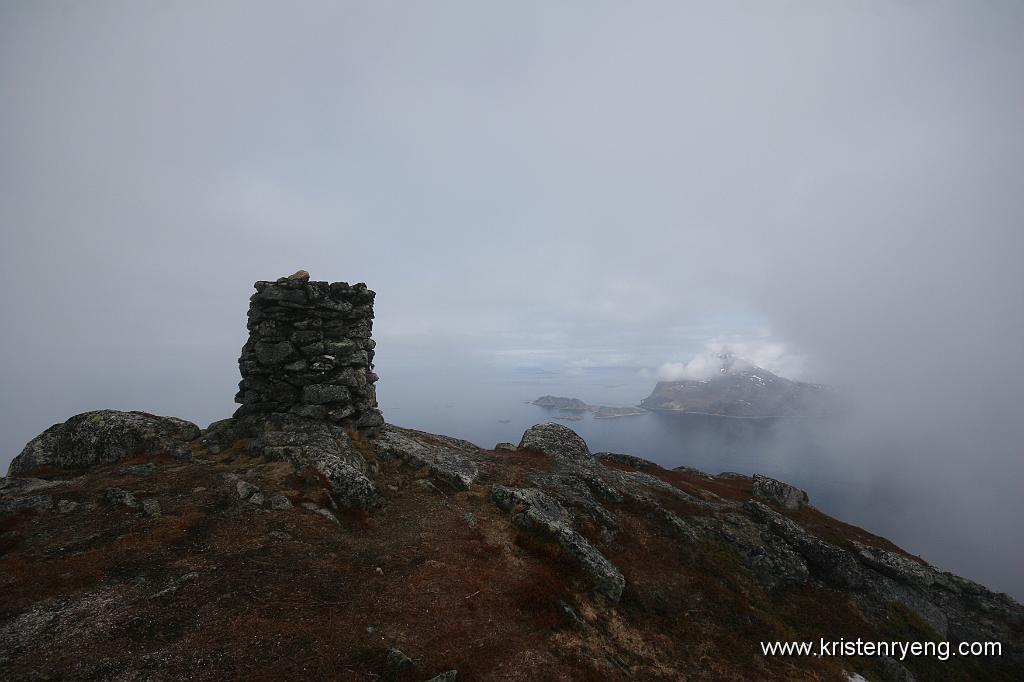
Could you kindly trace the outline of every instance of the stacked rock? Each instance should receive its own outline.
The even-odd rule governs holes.
[[[241,404],[234,417],[280,412],[318,419],[371,432],[378,430],[384,422],[378,409],[374,384],[379,377],[372,371],[375,342],[371,339],[374,293],[362,283],[352,285],[342,282],[309,281],[309,273],[300,271],[288,277],[255,283],[256,292],[250,299],[247,325],[249,336],[238,361],[242,378],[235,401]]]

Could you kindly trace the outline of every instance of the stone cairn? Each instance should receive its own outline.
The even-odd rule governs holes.
[[[238,361],[242,378],[235,401],[241,404],[234,417],[266,413],[286,413],[323,420],[366,432],[376,432],[385,423],[377,406],[374,384],[379,377],[372,371],[375,342],[371,339],[374,293],[362,283],[352,285],[342,282],[309,281],[309,273],[300,271],[288,277],[255,283],[256,292],[250,299],[247,325],[249,336]]]

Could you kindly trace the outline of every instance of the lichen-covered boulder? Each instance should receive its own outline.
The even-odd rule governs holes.
[[[595,590],[616,602],[620,599],[625,586],[623,574],[583,536],[572,528],[572,516],[556,499],[536,488],[513,488],[497,485],[491,488],[491,498],[498,507],[512,514],[512,521],[522,527],[535,531],[559,544],[564,551],[577,562],[593,582]]]
[[[753,475],[753,496],[778,505],[790,511],[797,511],[810,501],[806,492],[793,486],[769,477],[757,474]]]
[[[580,461],[592,461],[592,457],[585,441],[571,429],[559,424],[551,423],[545,423],[531,426],[524,434],[519,444],[519,448],[525,449],[550,455],[557,459]]]
[[[471,456],[478,448],[467,441],[386,425],[374,443],[379,457],[399,459],[415,467],[427,467],[433,477],[447,484],[456,490],[467,490],[479,476],[479,467]]]
[[[111,410],[100,410],[80,414],[72,417],[63,423],[52,426],[27,444],[21,453],[10,463],[9,474],[14,475],[43,465],[64,468],[83,468],[98,464],[115,462],[130,456],[175,452],[200,435],[200,429],[193,423],[173,417],[158,416],[142,412],[126,412]]]

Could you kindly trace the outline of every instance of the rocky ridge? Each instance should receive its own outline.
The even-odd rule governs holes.
[[[934,568],[885,541],[816,512],[803,491],[766,477],[714,476],[687,469],[667,470],[634,455],[591,452],[582,438],[561,424],[540,424],[526,431],[519,445],[485,450],[467,441],[386,425],[372,437],[297,415],[246,415],[215,423],[191,440],[146,441],[118,457],[66,458],[60,444],[80,442],[95,424],[84,414],[33,440],[33,469],[21,461],[0,484],[0,508],[4,513],[0,570],[6,577],[0,621],[0,662],[17,680],[43,672],[79,680],[98,676],[157,679],[206,678],[188,652],[207,649],[190,635],[284,598],[317,623],[316,604],[328,599],[331,620],[376,623],[373,634],[333,634],[332,666],[342,660],[355,678],[423,679],[455,668],[462,679],[665,678],[719,679],[723,670],[754,680],[863,673],[867,679],[905,679],[930,672],[918,662],[847,659],[771,659],[750,654],[707,667],[689,643],[696,632],[707,647],[722,638],[793,638],[793,632],[837,637],[852,633],[919,638],[1003,642],[1000,661],[961,660],[997,675],[1022,670],[1024,609],[1007,597]],[[433,651],[429,628],[409,624],[412,609],[455,609],[465,618],[466,594],[491,611],[488,622],[471,621],[489,645],[481,652],[460,644]],[[353,597],[331,602],[323,590],[335,580],[373,582],[378,600],[405,603],[389,616]],[[297,673],[286,660],[234,643],[207,672],[242,669],[241,656],[255,656],[263,670],[286,676]],[[165,624],[182,604],[195,604],[190,626],[167,638],[134,634],[123,625],[138,619]],[[131,413],[105,413],[110,443],[129,442],[138,422]],[[307,662],[328,656],[295,639],[297,633],[259,620]],[[781,604],[827,602],[825,624]],[[390,567],[363,579],[349,573],[369,555]],[[548,586],[525,604],[514,601],[524,579]],[[389,646],[413,662],[389,669]],[[224,598],[223,590],[250,590],[244,602]],[[429,566],[408,562],[427,552]],[[87,616],[109,625],[85,628]],[[289,572],[284,586],[274,581],[281,570]],[[125,553],[124,542],[148,549]],[[108,568],[85,570],[85,560]]]

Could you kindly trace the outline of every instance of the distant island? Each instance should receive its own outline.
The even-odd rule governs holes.
[[[570,412],[590,412],[595,419],[605,419],[640,415],[647,412],[645,408],[634,406],[623,407],[599,405],[590,405],[579,399],[575,398],[546,395],[531,401],[533,405]],[[576,421],[582,418],[581,416],[563,416],[554,418],[565,420]]]
[[[705,378],[658,382],[650,396],[640,402],[647,410],[750,418],[824,416],[835,410],[835,396],[823,385],[790,380],[729,354],[720,355],[721,364],[717,374]]]
[[[549,395],[545,395],[534,400],[532,404],[543,407],[571,411],[589,411],[591,406],[577,398],[562,397]]]
[[[587,411],[597,419],[642,415],[647,412],[700,414],[725,417],[747,418],[798,417],[823,417],[835,412],[839,402],[836,395],[823,385],[792,380],[781,376],[728,353],[718,356],[719,364],[708,373],[699,374],[691,378],[658,382],[649,396],[641,401],[639,406],[619,407],[591,405],[578,398],[549,395],[538,397],[532,404],[566,413],[553,418],[568,421],[578,421]]]

